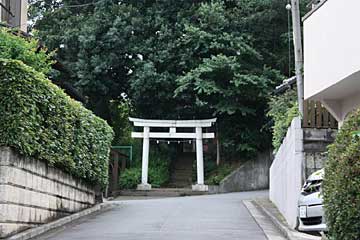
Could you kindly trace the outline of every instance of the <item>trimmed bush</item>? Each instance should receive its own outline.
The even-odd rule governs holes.
[[[360,240],[360,140],[358,132],[360,128],[360,109],[350,115],[338,133],[335,142],[329,146],[328,157],[325,168],[325,174],[323,186],[324,199],[326,219],[329,230],[329,239],[334,240]]]
[[[134,167],[132,168],[126,169],[122,174],[121,172],[120,181],[120,187],[123,189],[135,189],[137,186],[141,181],[141,167]]]
[[[74,101],[59,88],[53,84],[40,73],[20,61],[0,59],[0,145],[14,147],[23,154],[46,161],[51,165],[61,169],[92,184],[99,183],[104,186],[107,182],[108,174],[108,157],[113,135],[111,127],[103,120],[97,117],[78,102]]]

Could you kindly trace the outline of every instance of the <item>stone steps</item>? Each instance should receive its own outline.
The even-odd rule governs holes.
[[[174,165],[172,170],[172,174],[170,180],[169,186],[174,187],[182,187],[180,188],[186,187],[190,187],[192,184],[192,167],[193,161],[195,158],[195,154],[193,153],[178,153],[178,158],[175,160]]]
[[[116,195],[123,196],[139,196],[158,197],[174,197],[189,196],[202,195],[206,195],[210,193],[206,192],[194,191],[192,189],[188,188],[153,188],[153,189],[145,191],[133,190],[122,190],[118,191]]]

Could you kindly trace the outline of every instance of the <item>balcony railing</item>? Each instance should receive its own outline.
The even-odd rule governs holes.
[[[303,124],[303,128],[319,128],[328,129],[326,128],[336,129],[338,128],[338,124],[336,120],[326,109],[321,103],[320,101],[304,101],[304,109]]]
[[[325,0],[311,0],[307,5],[306,7],[309,8],[313,9],[314,8],[319,4],[323,2]]]

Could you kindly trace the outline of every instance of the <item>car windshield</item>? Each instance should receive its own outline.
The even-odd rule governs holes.
[[[321,190],[321,185],[323,180],[317,180],[309,181],[308,179],[304,185],[302,190],[302,194],[305,195],[312,194],[310,193],[320,192]]]

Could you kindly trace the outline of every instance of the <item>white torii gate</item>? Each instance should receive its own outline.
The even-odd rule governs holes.
[[[214,138],[214,133],[203,133],[202,128],[210,127],[216,122],[216,118],[203,120],[153,120],[133,118],[129,118],[130,121],[134,123],[134,126],[143,127],[143,132],[132,132],[132,138],[143,138],[142,168],[142,173],[141,184],[138,185],[137,190],[150,190],[151,186],[148,182],[148,172],[149,150],[149,142],[150,138],[177,139],[196,139],[196,150],[197,172],[197,184],[192,186],[193,191],[208,191],[208,186],[204,184],[204,171],[203,148],[203,139],[207,139]],[[195,128],[195,133],[191,132],[183,133],[185,132],[177,132],[175,128]],[[150,128],[169,128],[169,132],[150,132]]]

